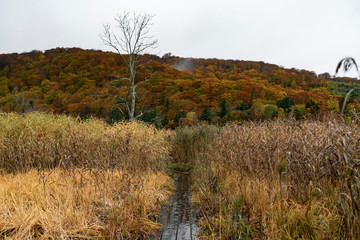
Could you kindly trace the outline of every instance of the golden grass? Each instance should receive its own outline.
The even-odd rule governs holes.
[[[360,125],[354,122],[346,125],[343,121],[332,118],[326,121],[318,121],[310,120],[297,122],[285,120],[259,123],[246,123],[242,125],[229,124],[213,134],[209,147],[206,152],[198,155],[198,161],[202,161],[202,168],[194,170],[194,188],[198,190],[193,198],[199,203],[202,210],[203,216],[200,220],[201,234],[203,238],[216,239],[230,238],[257,239],[358,239],[360,231],[360,172]]]
[[[360,122],[345,121],[332,117],[322,121],[308,120],[301,121],[281,120],[258,123],[229,124],[223,127],[207,126],[184,127],[175,132],[157,129],[151,126],[135,122],[117,124],[110,126],[99,120],[93,119],[83,122],[73,118],[48,114],[32,113],[27,115],[5,114],[0,115],[0,184],[0,238],[17,239],[114,239],[141,239],[157,232],[156,215],[170,192],[172,180],[164,174],[167,165],[174,162],[192,169],[194,201],[199,203],[201,217],[199,221],[200,238],[208,239],[360,239]]]
[[[340,227],[341,221],[341,216],[337,213],[336,199],[327,199],[327,197],[317,198],[305,204],[298,203],[289,198],[286,199],[281,197],[281,192],[278,186],[278,182],[272,181],[262,180],[248,176],[242,176],[237,172],[232,171],[228,169],[223,169],[218,173],[217,180],[218,184],[216,190],[212,189],[213,178],[208,177],[208,181],[204,180],[197,183],[198,191],[194,198],[195,202],[201,203],[200,208],[203,215],[199,222],[201,229],[201,235],[202,239],[243,239],[341,239]]]
[[[167,140],[171,132],[163,130],[157,130],[153,126],[134,122],[124,122],[109,126],[102,120],[90,119],[84,122],[71,117],[39,113],[31,113],[26,115],[10,114],[0,114],[0,168],[8,172],[25,171],[35,168],[71,167],[80,166],[91,168],[108,168],[119,167],[134,171],[141,170],[158,169],[163,168],[168,156],[170,146]]]
[[[135,122],[126,122],[110,125],[100,120],[92,119],[85,121],[65,116],[56,116],[51,114],[33,113],[23,115],[11,114],[0,114],[0,238],[13,239],[142,239],[156,233],[159,226],[156,222],[158,212],[170,193],[172,186],[171,178],[164,173],[169,162],[170,146],[168,139],[174,134],[169,131],[156,129],[152,126]]]
[[[50,171],[39,174],[35,169],[24,173],[0,175],[0,237],[10,239],[74,239],[104,239],[120,237],[120,239],[129,238],[133,239],[140,238],[156,232],[159,228],[155,221],[155,216],[159,212],[159,208],[166,200],[172,186],[170,177],[160,172],[156,173],[150,172],[137,176],[133,176],[131,180],[124,181],[124,174],[120,171],[104,174],[103,177],[95,176],[95,172],[85,171],[81,169],[70,171],[57,169]],[[40,178],[45,175],[46,183]]]

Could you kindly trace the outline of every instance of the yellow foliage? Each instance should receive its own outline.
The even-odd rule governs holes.
[[[327,107],[330,111],[339,112],[340,110],[339,106],[339,102],[335,99],[333,98],[331,98],[327,100]]]
[[[186,118],[190,120],[194,120],[196,115],[196,113],[194,112],[189,112],[186,114]]]

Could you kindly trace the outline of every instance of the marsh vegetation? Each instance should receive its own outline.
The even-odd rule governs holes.
[[[204,125],[179,128],[175,130],[163,130],[138,122],[107,124],[101,120],[89,119],[85,121],[61,115],[31,113],[23,115],[11,114],[0,114],[0,156],[1,160],[0,203],[0,234],[2,238],[13,239],[145,239],[157,234],[161,226],[158,221],[161,208],[169,199],[174,189],[170,168],[191,172],[191,201],[199,207],[198,238],[207,239],[358,239],[360,230],[359,216],[360,194],[359,170],[360,146],[360,124],[356,115],[346,121],[340,116],[334,115],[322,118],[297,121],[290,119],[279,119],[270,121],[233,123],[224,126]]]

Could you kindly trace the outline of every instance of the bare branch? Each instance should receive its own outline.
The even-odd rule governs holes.
[[[116,108],[125,116],[125,114],[121,108],[118,106],[121,104],[116,104],[112,106],[111,109],[112,111],[115,107]]]
[[[141,111],[140,109],[140,113],[134,118],[138,119],[146,113],[149,111],[147,110],[145,105],[143,105]]]
[[[115,75],[111,75],[109,76],[120,80],[129,80],[129,78],[127,77],[122,77]]]
[[[116,24],[115,28],[118,30],[118,34],[111,32],[111,27],[109,24],[105,24],[103,34],[100,36],[104,44],[112,48],[122,57],[128,68],[129,76],[125,78],[116,76],[112,76],[122,80],[127,80],[128,82],[129,91],[126,99],[125,104],[125,108],[130,120],[135,118],[135,111],[137,96],[135,87],[151,78],[147,77],[139,82],[135,83],[136,74],[138,69],[149,63],[150,62],[141,63],[139,60],[139,56],[145,54],[147,50],[153,49],[158,46],[158,42],[153,36],[149,35],[149,29],[152,24],[153,15],[149,14],[138,14],[133,13],[132,16],[128,13],[124,12],[124,13],[114,18]]]
[[[139,84],[143,83],[151,79],[154,75],[155,74],[151,74],[147,76],[142,80],[136,83],[134,87],[136,88]]]
[[[144,115],[142,114],[146,113],[142,111],[134,118],[138,119],[142,116]]]

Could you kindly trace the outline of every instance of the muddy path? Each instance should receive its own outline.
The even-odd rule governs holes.
[[[163,226],[158,233],[158,239],[165,240],[181,240],[196,239],[196,235],[198,231],[198,228],[196,224],[196,217],[198,210],[195,205],[191,203],[190,196],[190,176],[188,173],[174,172],[174,184],[176,188],[175,192],[172,196],[169,202],[162,211],[160,216],[159,221]]]

